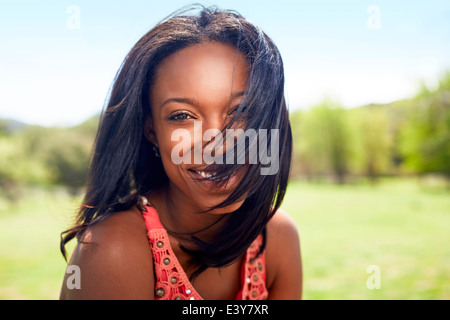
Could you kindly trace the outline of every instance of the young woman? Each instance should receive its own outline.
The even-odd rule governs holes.
[[[76,237],[79,241],[68,264],[79,266],[81,287],[67,287],[68,272],[63,282],[60,299],[301,299],[302,275],[299,241],[296,226],[289,216],[279,209],[286,190],[290,168],[292,141],[287,109],[284,97],[284,71],[279,51],[268,36],[237,13],[213,8],[203,8],[196,14],[180,13],[164,20],[140,39],[127,56],[115,80],[106,110],[102,114],[90,168],[86,194],[75,226],[63,233],[60,247],[65,257],[65,243]],[[254,145],[250,138],[254,132],[260,132],[257,147],[268,152],[256,152],[256,162],[248,145]],[[278,163],[271,172],[263,174],[269,156]],[[205,161],[207,147],[216,160],[226,156],[226,161]],[[240,134],[225,140],[225,131],[242,129]],[[248,138],[243,151],[235,141],[243,136]],[[183,162],[173,160],[182,154]]]

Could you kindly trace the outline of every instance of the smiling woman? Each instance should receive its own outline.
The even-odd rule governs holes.
[[[101,118],[89,174],[87,191],[75,226],[62,234],[61,249],[65,257],[65,244],[76,236],[78,243],[69,264],[79,266],[81,271],[81,289],[70,290],[63,281],[61,298],[190,299],[296,299],[301,297],[301,263],[298,234],[294,224],[287,214],[279,210],[286,190],[290,168],[292,144],[291,131],[284,96],[284,74],[282,60],[277,48],[266,34],[235,12],[203,7],[196,15],[184,11],[164,20],[142,37],[127,56],[116,78],[107,107]],[[261,169],[267,162],[250,158],[248,148],[235,152],[234,143],[220,141],[217,134],[204,134],[209,130],[220,133],[231,129],[240,129],[246,132],[265,130],[267,139],[258,140],[258,147],[267,150],[267,145],[274,146],[270,156],[279,159],[279,169],[270,175],[261,174]],[[172,140],[174,131],[182,129],[194,137],[198,121],[202,124],[199,137],[208,137],[207,142],[191,139],[181,142],[183,149],[193,157],[192,161],[179,163],[173,161],[172,152],[179,142]],[[204,149],[215,145],[214,157],[237,158],[246,160],[212,164],[196,158],[195,148]]]

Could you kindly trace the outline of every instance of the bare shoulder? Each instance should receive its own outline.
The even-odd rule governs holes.
[[[76,247],[68,264],[77,266],[80,271],[80,288],[68,288],[67,282],[70,275],[66,274],[62,285],[60,299],[152,299],[154,286],[152,255],[146,232],[144,220],[139,210],[133,208],[129,210],[115,213],[109,217],[89,227]]]
[[[288,213],[279,208],[267,225],[267,245],[270,246],[269,249],[275,249],[272,253],[276,254],[280,254],[290,248],[296,249],[299,239],[299,234],[297,226],[294,220]]]
[[[279,208],[267,225],[267,240],[266,255],[267,277],[267,283],[269,291],[269,298],[281,300],[288,299],[300,299],[302,291],[302,270],[299,233],[296,223],[289,214]]]
[[[298,232],[296,224],[292,217],[288,213],[282,209],[278,209],[272,218],[269,222],[267,226],[268,229],[271,229],[272,232],[283,234],[288,237],[298,237]]]

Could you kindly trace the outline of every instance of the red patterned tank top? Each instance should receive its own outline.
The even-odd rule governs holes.
[[[171,247],[168,234],[161,223],[157,212],[153,206],[145,206],[145,210],[142,211],[147,230],[147,234],[153,255],[154,271],[156,279],[155,284],[155,300],[203,300],[190,282],[187,276],[176,257]],[[236,296],[236,300],[256,300],[267,299],[268,293],[265,282],[265,257],[264,252],[258,255],[260,246],[262,242],[262,235],[259,235],[247,250],[244,259],[241,270],[241,288]]]

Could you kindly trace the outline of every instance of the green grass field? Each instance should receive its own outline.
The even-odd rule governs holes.
[[[442,189],[422,190],[415,182],[395,180],[375,187],[369,185],[347,186],[292,184],[288,192],[283,208],[289,212],[297,223],[300,233],[304,273],[304,299],[450,299],[450,193]],[[367,280],[372,274],[367,273],[367,268],[373,265],[378,266],[380,271],[381,288],[369,290],[367,286]]]
[[[430,189],[420,188],[414,181],[402,180],[393,180],[374,187],[367,185],[338,186],[327,184],[314,185],[301,182],[291,182],[283,207],[296,221],[300,233],[304,273],[304,299],[450,299],[450,191],[438,188]],[[0,299],[57,299],[66,264],[59,251],[59,235],[70,223],[71,216],[76,206],[64,192],[35,190],[13,207],[4,204],[0,206]],[[369,289],[366,282],[372,274],[367,272],[367,268],[374,265],[380,269],[380,289]]]

